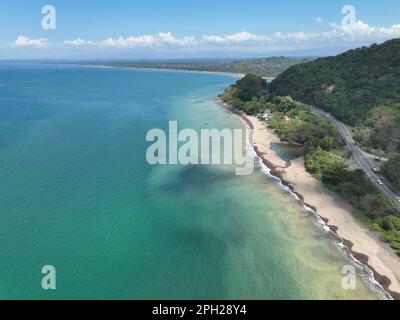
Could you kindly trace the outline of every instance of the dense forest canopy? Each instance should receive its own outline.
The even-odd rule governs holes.
[[[278,76],[271,84],[269,89],[272,96],[284,96],[288,95],[295,99],[311,105],[315,105],[330,112],[348,124],[354,125],[367,119],[371,109],[384,105],[400,110],[400,39],[395,39],[379,45],[375,44],[371,46],[352,50],[337,56],[319,59],[291,67]]]
[[[400,152],[400,110],[392,107],[382,106],[381,107],[377,107],[370,110],[368,118],[364,122],[360,123],[355,131],[355,140],[359,142],[366,150],[370,150],[381,151],[390,156],[394,156]]]

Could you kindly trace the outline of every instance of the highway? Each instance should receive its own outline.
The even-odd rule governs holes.
[[[396,204],[400,207],[400,203],[399,199],[400,195],[393,188],[384,178],[372,170],[375,165],[367,158],[364,155],[360,149],[356,144],[353,139],[351,133],[347,127],[343,123],[338,120],[332,115],[318,108],[313,107],[312,109],[322,115],[333,123],[341,134],[345,141],[347,146],[351,153],[353,158],[357,164],[360,169],[364,170],[373,183],[386,195],[394,200]],[[381,180],[381,183],[377,182]]]

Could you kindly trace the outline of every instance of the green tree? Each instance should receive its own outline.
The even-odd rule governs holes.
[[[265,93],[267,85],[266,81],[262,77],[251,74],[249,74],[244,77],[236,82],[234,86],[236,90],[235,96],[241,100],[245,102],[251,101],[254,98],[260,99]]]
[[[396,155],[383,164],[381,169],[383,174],[387,180],[392,183],[394,187],[400,190],[400,155]]]

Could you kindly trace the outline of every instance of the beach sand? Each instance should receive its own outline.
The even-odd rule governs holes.
[[[328,190],[316,179],[305,170],[303,157],[292,161],[288,164],[277,155],[274,151],[270,150],[270,144],[274,142],[280,142],[280,139],[274,134],[272,129],[267,128],[266,124],[255,117],[249,116],[242,116],[242,118],[250,127],[254,129],[253,138],[254,146],[258,154],[263,160],[266,165],[272,170],[272,174],[280,177],[302,200],[305,204],[316,211],[316,212],[338,236],[344,239],[344,243],[358,260],[367,265],[374,271],[374,277],[394,299],[400,299],[400,259],[392,248],[381,240],[378,233],[372,231],[352,214],[353,208],[343,199],[336,194]]]

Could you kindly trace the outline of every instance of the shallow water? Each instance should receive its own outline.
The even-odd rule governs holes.
[[[167,129],[169,120],[177,120],[180,128],[244,128],[239,119],[227,113],[213,102],[217,94],[236,79],[227,75],[76,67],[1,64],[0,69],[0,298],[42,299],[97,298],[128,299],[376,299],[376,294],[361,280],[362,270],[357,271],[357,290],[343,290],[341,269],[352,262],[336,248],[334,239],[323,230],[315,217],[300,206],[290,194],[281,188],[276,180],[259,170],[250,176],[237,177],[231,166],[151,166],[146,162],[145,153],[149,144],[145,141],[146,132],[153,128]],[[41,289],[42,265],[54,265],[57,271],[57,290],[49,292]]]
[[[270,149],[276,153],[282,160],[286,161],[290,161],[298,158],[304,154],[304,147],[302,146],[291,145],[282,143],[271,143],[271,147]]]

